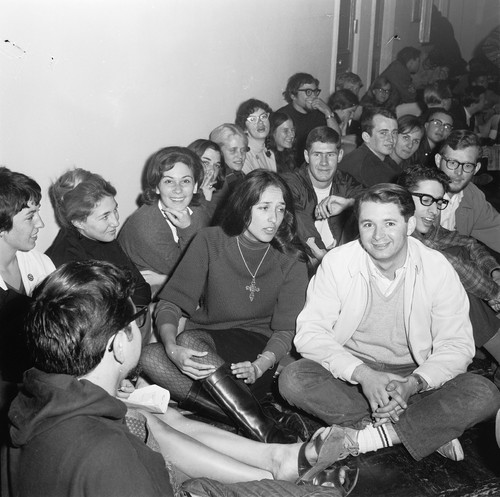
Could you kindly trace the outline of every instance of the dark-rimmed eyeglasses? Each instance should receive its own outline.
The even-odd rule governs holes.
[[[135,321],[139,329],[143,327],[145,324],[147,319],[149,307],[147,305],[145,306],[144,306],[132,316],[127,324],[127,326],[131,324],[131,323]],[[108,349],[110,353],[113,349],[114,341],[116,337],[116,334],[115,334],[111,343]]]
[[[449,201],[446,199],[440,198],[442,199],[437,199],[432,196],[427,194],[411,192],[411,195],[414,196],[418,197],[421,204],[421,205],[426,206],[430,206],[434,203],[436,203],[438,210],[444,210],[448,205]]]
[[[444,129],[447,131],[451,131],[453,128],[453,126],[451,124],[447,123],[443,123],[441,120],[437,119],[432,119],[427,122],[430,123],[431,123],[436,126]]]
[[[463,163],[453,159],[449,159],[443,155],[441,155],[441,159],[445,162],[446,167],[451,170],[455,170],[459,167],[461,166],[464,173],[470,173],[474,171],[476,167],[476,164],[472,163]]]
[[[309,97],[313,95],[317,97],[321,93],[321,89],[298,89],[297,91],[303,92],[305,93],[307,97]]]
[[[376,91],[382,93],[386,95],[388,95],[392,92],[391,91],[390,89],[378,88],[374,88],[373,92],[374,91]]]
[[[257,124],[260,120],[262,122],[267,122],[269,119],[269,114],[267,113],[265,113],[258,116],[248,116],[246,120],[251,123],[253,124]]]

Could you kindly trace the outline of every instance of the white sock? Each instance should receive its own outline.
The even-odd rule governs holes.
[[[363,430],[359,430],[357,434],[357,441],[359,445],[359,452],[364,453],[374,451],[383,448],[393,446],[393,444],[385,423],[383,425],[376,427],[372,425],[367,425]]]

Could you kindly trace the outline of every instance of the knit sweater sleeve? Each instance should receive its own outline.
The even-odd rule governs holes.
[[[270,351],[274,353],[278,361],[290,351],[295,334],[296,322],[297,317],[304,305],[306,292],[308,281],[306,264],[296,260],[289,270],[282,284],[271,323],[273,333],[263,351]]]
[[[173,303],[181,309],[189,317],[197,308],[205,286],[208,272],[209,260],[209,247],[208,240],[206,236],[206,230],[201,230],[194,238],[172,276],[161,291],[158,297],[160,301],[165,301]]]

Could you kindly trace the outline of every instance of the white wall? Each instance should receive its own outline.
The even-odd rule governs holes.
[[[281,93],[289,76],[298,71],[310,72],[320,78],[324,98],[328,96],[332,54],[333,0],[27,0],[1,0],[0,12],[0,164],[32,176],[41,184],[44,196],[42,214],[47,226],[39,235],[38,249],[45,250],[58,231],[46,193],[50,182],[70,166],[83,167],[101,174],[117,188],[122,221],[135,209],[135,200],[140,191],[140,173],[147,157],[163,145],[186,145],[198,137],[207,137],[210,130],[223,122],[233,121],[238,103],[253,96],[266,100],[274,109],[282,105]],[[26,52],[14,48],[3,40],[14,43]]]

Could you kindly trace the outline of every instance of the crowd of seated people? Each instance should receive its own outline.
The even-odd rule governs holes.
[[[397,105],[418,101],[410,78],[418,69],[420,50],[407,49],[377,78],[360,101],[361,79],[352,73],[340,80],[327,102],[320,98],[319,81],[308,73],[291,75],[283,95],[288,104],[275,112],[262,100],[253,98],[240,103],[233,123],[223,123],[187,146],[163,147],[148,158],[142,172],[142,192],[138,209],[120,226],[115,188],[98,174],[78,168],[67,171],[50,186],[49,195],[60,230],[45,255],[34,250],[37,232],[44,226],[39,214],[41,189],[31,177],[0,168],[0,318],[9,332],[2,333],[2,379],[20,383],[23,370],[34,366],[24,378],[29,393],[22,391],[11,412],[12,434],[26,478],[19,495],[30,495],[37,473],[35,454],[45,448],[56,455],[43,471],[49,476],[52,462],[68,458],[67,447],[58,447],[53,438],[84,429],[89,418],[111,415],[90,409],[79,422],[64,419],[60,428],[31,442],[24,431],[32,429],[31,419],[46,413],[27,399],[68,389],[48,407],[60,409],[68,395],[79,409],[84,395],[92,395],[129,428],[119,431],[124,454],[138,449],[142,476],[128,485],[127,468],[135,462],[125,456],[122,471],[112,473],[132,489],[149,476],[155,484],[144,495],[183,491],[174,480],[196,485],[226,485],[262,479],[337,487],[340,496],[349,488],[349,470],[337,462],[346,457],[402,443],[417,461],[435,451],[455,461],[465,457],[458,438],[466,428],[492,416],[500,407],[500,393],[490,381],[465,374],[477,348],[484,348],[497,363],[500,359],[500,325],[495,314],[500,308],[500,216],[473,181],[480,168],[484,139],[472,119],[485,108],[485,88],[479,84],[465,89],[458,106],[452,107],[448,84],[437,81],[424,89],[425,110],[419,115],[397,113]],[[137,387],[151,382],[168,390],[176,405],[162,415],[125,410],[116,398],[126,398]],[[106,468],[106,452],[115,449],[99,445],[85,478]],[[181,416],[176,407],[229,426],[241,436]],[[55,354],[51,340],[42,340],[43,334],[62,333],[69,329],[65,345]],[[451,424],[441,412],[459,405],[473,406]],[[69,466],[57,492],[69,492],[73,468]],[[155,452],[161,453],[171,472],[161,472]],[[427,408],[431,426],[421,426],[418,420]],[[88,459],[92,454],[90,442],[77,458]],[[412,423],[422,429],[419,441],[410,432]],[[142,442],[129,438],[139,426]],[[107,426],[102,435],[112,437],[116,427]],[[333,407],[330,399],[343,397],[345,401]],[[47,478],[42,480],[47,489],[56,484]],[[443,287],[450,288],[447,297],[438,294]],[[21,338],[28,334],[29,353]],[[214,479],[199,483],[188,478]]]

